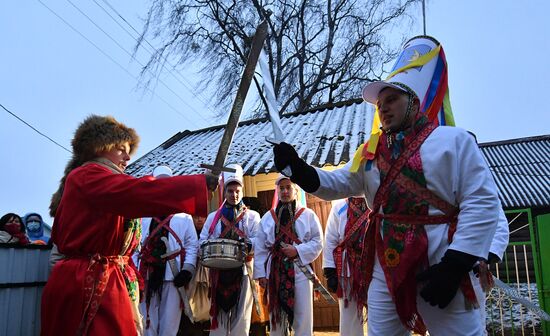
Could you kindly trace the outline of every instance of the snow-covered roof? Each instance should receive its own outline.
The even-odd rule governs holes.
[[[281,118],[282,128],[286,135],[286,141],[294,146],[301,157],[313,166],[337,165],[350,160],[358,146],[367,140],[370,133],[374,110],[372,106],[359,100],[355,100],[300,113],[287,114]],[[199,173],[205,171],[198,165],[202,163],[213,164],[225,127],[222,125],[199,130],[180,132],[158,147],[129,165],[127,172],[135,177],[150,174],[157,164],[167,164],[172,168],[175,175]],[[243,166],[244,173],[251,176],[275,171],[273,161],[272,146],[264,138],[272,136],[272,125],[266,118],[240,122],[231,146],[226,163],[238,163]]]
[[[504,208],[541,207],[550,207],[550,135],[542,135],[544,136],[529,137],[495,142],[483,143],[479,145],[488,163],[497,185]]]
[[[300,113],[288,114],[281,118],[283,131],[287,133],[287,142],[294,145],[299,155],[312,165],[319,167],[330,165],[336,166],[350,160],[358,146],[366,141],[370,133],[374,110],[370,104],[355,100]],[[540,136],[485,143],[479,145],[495,178],[504,208],[541,207],[550,207],[550,135]],[[225,126],[224,125],[198,130],[180,132],[158,147],[131,164],[127,169],[128,173],[138,177],[151,173],[154,167],[160,164],[168,164],[176,175],[199,173],[204,171],[199,167],[200,163],[213,164]],[[270,122],[266,118],[241,122],[233,140],[226,163],[241,163],[245,174],[251,176],[275,171],[273,160],[272,147],[264,138],[273,136]]]

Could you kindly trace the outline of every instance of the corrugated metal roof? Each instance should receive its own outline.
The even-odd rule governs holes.
[[[40,335],[40,323],[41,295],[49,273],[49,263],[50,247],[33,245],[23,247],[6,244],[0,244],[0,264],[3,270],[0,274],[0,336],[7,335]]]
[[[356,100],[310,111],[285,115],[282,119],[282,126],[287,135],[287,141],[294,145],[299,155],[312,165],[320,167],[348,162],[359,145],[367,140],[371,127],[374,110],[370,104]],[[486,158],[498,186],[504,208],[541,207],[550,206],[550,135],[479,144]],[[189,174],[202,172],[199,163],[213,163],[224,129],[223,125],[200,130],[180,132],[160,146],[128,166],[127,173],[136,176],[149,175],[157,164],[167,164],[173,168],[175,174]],[[254,175],[274,171],[271,145],[265,141],[265,136],[270,137],[272,133],[271,125],[265,118],[240,123],[226,162],[236,162],[242,165],[246,175]]]
[[[337,165],[350,160],[358,146],[367,140],[371,127],[374,111],[372,105],[356,100],[310,111],[285,115],[281,120],[282,127],[287,136],[287,142],[293,144],[301,157],[314,166]],[[127,173],[136,176],[149,175],[157,164],[168,164],[176,174],[189,174],[202,172],[198,165],[202,163],[213,164],[224,130],[224,125],[195,131],[185,131],[177,134],[160,146],[137,160],[127,168]],[[226,163],[240,163],[246,175],[254,175],[274,171],[272,145],[266,142],[264,138],[273,136],[270,122],[265,118],[240,123],[232,143]]]
[[[538,136],[486,143],[479,145],[487,161],[498,187],[504,208],[545,207],[550,207],[550,135]]]

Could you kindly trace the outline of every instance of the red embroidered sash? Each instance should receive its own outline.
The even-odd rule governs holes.
[[[273,246],[271,246],[268,259],[271,259],[270,276],[268,280],[268,308],[274,329],[282,321],[281,316],[283,310],[288,316],[288,323],[291,325],[293,321],[294,295],[294,263],[286,258],[286,257],[281,251],[280,242],[301,244],[302,243],[293,230],[294,224],[305,210],[305,208],[300,208],[285,226],[280,225],[280,221],[273,208],[270,212],[275,223],[274,227],[275,239]],[[284,331],[287,326],[283,326]],[[267,261],[265,266],[267,268]]]
[[[86,335],[92,322],[98,311],[104,294],[112,272],[118,269],[127,283],[128,294],[129,300],[132,301],[132,293],[128,287],[128,283],[134,283],[138,281],[137,272],[130,257],[134,252],[140,237],[140,222],[135,220],[129,220],[128,223],[129,228],[124,233],[132,236],[123,246],[119,255],[107,256],[96,253],[92,255],[82,256],[77,255],[71,256],[65,256],[66,259],[75,259],[89,262],[85,273],[84,282],[84,311],[77,331],[77,335]],[[136,225],[132,227],[132,222]]]
[[[374,199],[372,212],[369,221],[369,225],[374,224],[374,230],[370,231],[370,235],[366,244],[375,246],[377,255],[384,273],[388,289],[395,304],[397,313],[403,325],[416,333],[425,334],[426,326],[417,310],[415,272],[418,267],[425,267],[427,263],[427,249],[428,243],[426,234],[422,226],[418,227],[411,227],[410,224],[389,222],[389,214],[382,214],[381,209],[388,206],[391,197],[390,193],[395,190],[391,185],[401,173],[404,167],[415,154],[419,156],[418,149],[435,128],[434,124],[428,123],[413,137],[411,142],[391,165],[384,166],[384,156],[381,152],[377,157],[377,163],[381,172],[381,182]],[[421,206],[421,200],[418,199],[409,206],[420,207],[416,211],[427,215],[427,206]],[[390,241],[395,242],[400,248],[390,248]],[[378,145],[383,149],[385,137]],[[422,173],[421,163],[417,169]],[[383,227],[384,223],[388,223],[387,227]],[[368,263],[374,265],[374,260]],[[384,237],[382,237],[382,230],[384,230]],[[383,168],[389,168],[386,172]],[[413,218],[417,216],[407,216]]]
[[[368,208],[364,211],[356,207],[353,203],[348,200],[347,203],[349,208],[348,212],[344,238],[340,242],[333,251],[333,256],[336,266],[338,278],[338,288],[336,293],[339,298],[343,298],[349,285],[349,295],[357,304],[358,312],[362,316],[363,307],[366,307],[366,277],[364,273],[369,267],[362,262],[362,256],[365,242],[364,238],[370,210]],[[349,214],[350,209],[357,218],[353,221],[353,216]],[[348,297],[345,297],[344,303],[347,308],[348,302]],[[356,250],[360,251],[357,256]]]
[[[369,219],[369,225],[374,224],[374,229],[368,236],[367,246],[374,243],[379,260],[385,275],[388,288],[396,305],[396,309],[401,321],[408,329],[421,334],[425,334],[426,327],[416,307],[416,273],[422,268],[427,266],[427,252],[428,240],[423,225],[434,224],[449,224],[448,237],[449,244],[456,230],[458,209],[436,195],[419,182],[404,174],[403,169],[408,162],[412,168],[416,165],[423,177],[419,151],[420,146],[436,127],[433,123],[428,123],[414,138],[397,159],[391,166],[380,154],[377,158],[377,164],[381,172],[386,172],[386,176],[382,181],[374,199],[373,210]],[[395,188],[391,189],[392,183],[400,190],[405,190],[407,195],[415,200],[408,206],[419,207],[416,214],[389,213],[385,214],[380,213],[381,208],[391,206],[391,193]],[[461,288],[468,301],[475,301],[475,293],[467,274],[461,283]],[[428,211],[428,204],[439,209],[446,215],[429,216]],[[402,254],[390,247],[392,241],[398,242],[403,251],[408,250]],[[374,262],[371,253],[369,264]],[[367,280],[370,281],[372,273]]]
[[[97,312],[101,303],[101,299],[104,293],[111,274],[115,269],[117,267],[123,268],[127,266],[129,257],[120,255],[114,256],[103,256],[97,253],[90,257],[89,258],[89,264],[85,274],[84,289],[84,297],[85,307],[80,325],[77,332],[77,335],[87,335],[89,327]],[[76,257],[76,259],[81,259],[87,257]]]

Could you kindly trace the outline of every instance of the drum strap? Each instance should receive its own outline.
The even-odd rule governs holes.
[[[242,211],[238,217],[234,221],[230,221],[222,215],[220,219],[223,223],[225,226],[225,228],[219,237],[221,238],[225,238],[229,231],[231,230],[235,232],[238,236],[244,239],[247,238],[246,234],[240,229],[236,226],[243,218],[247,210],[248,209],[244,206]]]
[[[223,207],[224,206],[226,201],[224,199],[224,201],[221,205],[216,212],[213,220],[209,228],[209,237],[213,234],[215,227],[218,221],[221,216],[221,212]]]
[[[180,238],[174,230],[170,226],[170,222],[174,215],[171,215],[161,221],[159,218],[153,218],[160,223],[148,236],[144,241],[143,246],[147,246],[151,237],[154,237],[163,227],[173,236],[180,247],[180,253],[175,254],[166,260],[172,259],[181,254],[180,263],[180,268],[183,267],[185,250],[182,242]]]
[[[155,229],[148,235],[143,244],[145,247],[149,242],[150,238],[155,236],[156,233],[166,226],[169,227],[169,223],[173,216],[174,215],[170,215],[163,220],[162,221],[159,219],[155,217],[156,218],[151,218],[157,220],[159,223]]]

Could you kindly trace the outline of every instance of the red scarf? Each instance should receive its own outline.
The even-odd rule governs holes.
[[[21,231],[20,227],[15,225],[11,225],[7,224],[3,229],[13,237],[18,239],[18,243],[21,245],[26,245],[30,244],[30,242],[28,238],[25,234],[25,233]],[[24,224],[19,224],[22,225]]]

